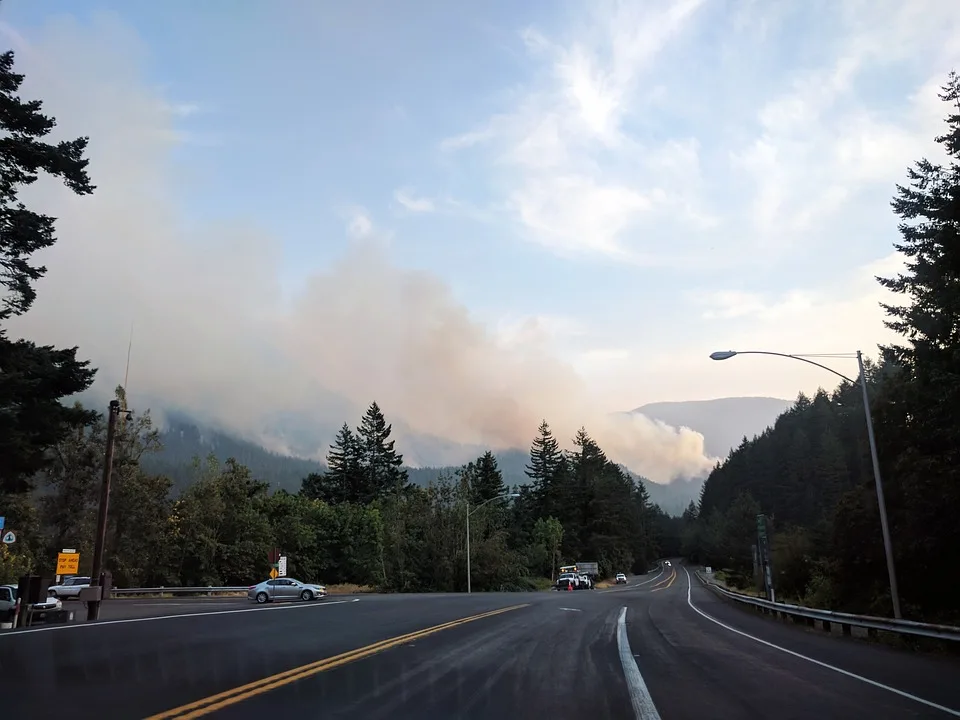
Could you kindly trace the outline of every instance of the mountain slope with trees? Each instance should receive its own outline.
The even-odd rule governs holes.
[[[944,580],[960,573],[960,527],[955,514],[960,502],[960,355],[960,76],[951,73],[940,97],[949,107],[944,134],[936,138],[948,158],[943,165],[923,159],[908,170],[908,183],[898,187],[892,206],[900,221],[901,240],[895,247],[906,259],[906,270],[894,278],[877,278],[880,283],[902,297],[902,304],[885,305],[888,326],[900,334],[900,342],[882,348],[878,364],[868,365],[865,380],[869,389],[904,617],[920,620],[958,622],[960,618],[952,593],[944,592]],[[691,557],[725,568],[736,581],[749,585],[752,572],[751,544],[755,542],[755,515],[761,511],[774,519],[773,564],[778,595],[836,609],[890,615],[891,600],[860,387],[845,383],[835,390],[801,398],[771,429],[737,447],[705,482],[699,508],[691,507],[684,518],[684,551]]]

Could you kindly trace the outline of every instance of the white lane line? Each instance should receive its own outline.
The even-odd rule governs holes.
[[[359,598],[348,600],[314,603],[298,603],[269,607],[261,607],[218,611],[174,614],[162,616],[122,619],[91,622],[84,622],[35,628],[29,628],[12,632],[0,633],[0,640],[27,634],[62,630],[68,630],[86,627],[100,627],[109,625],[135,623],[182,618],[269,611],[278,611],[311,607],[325,607],[340,604],[359,602]]]
[[[560,610],[564,611],[581,612],[581,609],[575,608],[563,607],[559,607]]]
[[[655,581],[664,574],[664,570],[662,567],[659,574],[653,578],[647,580],[628,587],[608,589],[599,591],[602,594],[608,594],[618,592],[623,592],[628,590],[632,590]]]
[[[633,709],[637,720],[661,720],[629,645],[625,622],[627,607],[622,607],[618,621],[617,644],[621,662],[624,672]]]
[[[956,717],[960,717],[960,711],[952,709],[890,686],[818,660],[780,646],[730,626],[702,611],[691,602],[691,580],[689,572],[684,568],[688,580],[687,599],[688,605],[701,616],[727,630],[784,653],[865,683],[946,713]]]

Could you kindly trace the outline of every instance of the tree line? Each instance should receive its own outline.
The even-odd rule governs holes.
[[[470,511],[472,579],[474,589],[527,590],[547,587],[564,561],[599,561],[602,573],[644,571],[658,553],[659,510],[647,501],[645,490],[608,459],[584,429],[576,435],[574,450],[562,451],[545,421],[532,445],[528,472],[532,484],[508,490],[491,451],[423,488],[409,483],[380,406],[373,402],[355,431],[344,424],[327,457],[328,471],[305,476],[300,492],[275,491],[236,460],[194,459],[192,482],[177,495],[169,478],[143,470],[142,459],[161,448],[148,411],[117,423],[104,563],[117,586],[246,585],[268,576],[270,549],[277,548],[287,555],[290,574],[306,580],[371,586],[386,591],[460,591],[466,588],[466,513]],[[81,553],[81,573],[90,569],[106,440],[106,421],[97,413],[88,424],[75,427],[50,449],[45,469],[31,478],[29,492],[6,496],[8,512],[21,537],[16,544],[0,551],[0,581],[10,581],[29,571],[52,576],[57,550],[70,546]],[[123,404],[123,388],[116,389]]]
[[[960,525],[956,515],[960,502],[960,315],[960,78],[952,72],[939,97],[949,106],[945,132],[936,138],[947,159],[939,164],[923,158],[908,170],[908,184],[899,185],[891,205],[899,219],[900,242],[894,246],[907,259],[905,272],[877,281],[901,297],[903,302],[884,305],[887,326],[899,334],[900,341],[880,348],[880,359],[866,370],[904,618],[958,623],[960,614],[946,584],[960,571]],[[753,439],[745,439],[706,480],[698,507],[692,504],[682,518],[683,551],[693,558],[727,569],[735,584],[750,586],[753,567],[751,544],[756,543],[756,515],[762,511],[774,520],[773,565],[777,595],[837,610],[890,615],[892,606],[860,386],[845,382],[831,392],[821,390],[811,398],[803,395],[771,428]]]

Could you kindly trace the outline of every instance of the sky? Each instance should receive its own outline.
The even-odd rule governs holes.
[[[613,421],[608,414],[647,403],[738,396],[792,397],[834,384],[832,376],[802,363],[754,355],[713,363],[708,354],[719,349],[877,355],[877,344],[892,341],[878,303],[890,299],[873,279],[902,268],[890,199],[910,164],[924,156],[935,158],[946,109],[936,93],[960,58],[960,5],[952,0],[691,0],[576,3],[326,1],[180,0],[2,0],[0,34],[26,76],[22,96],[39,98],[58,121],[57,138],[88,135],[94,195],[78,199],[51,181],[28,187],[23,199],[58,217],[59,243],[40,258],[48,267],[35,308],[10,328],[38,342],[75,346],[99,368],[97,387],[104,394],[123,379],[132,327],[129,391],[134,402],[181,408],[282,449],[283,438],[270,430],[282,415],[316,427],[316,453],[323,453],[332,429],[375,399],[410,432],[499,447],[526,446],[543,417],[565,438],[585,424],[611,456],[659,481],[708,469],[700,435],[639,419]],[[838,358],[832,366],[853,376],[856,362]]]

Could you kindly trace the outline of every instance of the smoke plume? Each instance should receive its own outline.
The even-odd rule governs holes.
[[[428,434],[455,442],[500,448],[527,447],[544,417],[564,442],[583,424],[613,459],[657,481],[703,473],[713,462],[704,456],[702,436],[636,416],[610,415],[611,408],[596,408],[581,378],[537,340],[507,343],[474,319],[439,277],[396,266],[370,217],[358,210],[343,232],[351,238],[347,251],[330,266],[319,267],[293,296],[280,285],[280,241],[245,221],[243,207],[218,221],[196,221],[182,212],[180,196],[186,182],[174,159],[187,140],[178,130],[178,110],[139,77],[137,43],[122,28],[112,27],[106,42],[65,23],[30,44],[7,33],[17,52],[17,69],[27,75],[22,96],[43,99],[46,111],[58,118],[58,137],[90,136],[91,176],[98,188],[92,197],[77,198],[52,182],[41,181],[23,193],[27,204],[57,217],[59,242],[39,258],[48,268],[34,309],[11,325],[12,334],[62,346],[75,346],[99,368],[97,389],[104,395],[123,380],[131,325],[133,338],[129,389],[134,407],[148,401],[156,409],[180,409],[253,440],[283,442],[268,429],[279,413],[308,417],[315,425],[317,454],[331,441],[330,430],[345,420],[353,424],[372,399],[408,434]],[[344,239],[315,237],[320,244]]]

